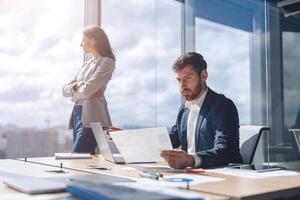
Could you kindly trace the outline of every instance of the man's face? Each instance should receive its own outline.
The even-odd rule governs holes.
[[[207,72],[206,70],[202,70],[200,74],[195,71],[193,66],[192,65],[188,65],[181,69],[182,70],[176,72],[176,78],[178,82],[181,95],[185,100],[190,101],[196,99],[204,89],[207,76]]]

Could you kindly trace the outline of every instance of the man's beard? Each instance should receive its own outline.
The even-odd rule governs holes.
[[[182,91],[181,94],[182,96],[185,100],[190,101],[196,98],[197,97],[191,90],[187,89],[186,89]]]

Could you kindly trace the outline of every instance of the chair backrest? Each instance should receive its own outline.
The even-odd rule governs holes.
[[[264,131],[269,131],[270,129],[269,127],[265,126],[254,126],[242,125],[244,126],[240,126],[239,133],[240,131],[240,151],[244,164],[252,164],[253,159],[258,145],[260,139],[263,132]]]
[[[300,153],[300,129],[289,129],[289,131],[293,132],[293,134],[295,141],[297,145],[297,147]]]

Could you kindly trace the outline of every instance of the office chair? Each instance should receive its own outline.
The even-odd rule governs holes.
[[[300,153],[300,129],[289,129],[290,132],[293,132],[293,135],[296,142],[297,147]]]
[[[255,153],[260,139],[263,132],[264,131],[269,131],[270,129],[270,127],[264,126],[256,126],[242,125],[244,126],[240,126],[239,133],[240,131],[240,152],[245,165],[250,165],[252,164]]]

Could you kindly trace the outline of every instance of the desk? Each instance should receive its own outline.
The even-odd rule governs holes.
[[[293,196],[300,194],[300,175],[294,176],[277,177],[258,179],[252,179],[233,176],[217,174],[218,173],[207,173],[207,175],[216,177],[220,177],[225,178],[225,181],[220,182],[216,182],[212,184],[201,184],[201,186],[192,186],[193,189],[200,191],[210,192],[214,192],[220,195],[224,195],[229,196],[235,199],[264,199],[281,198],[285,198]]]
[[[65,169],[70,169],[88,173],[104,173],[135,178],[139,178],[140,177],[138,171],[134,170],[126,170],[128,166],[124,165],[119,165],[109,162],[105,160],[100,156],[92,156],[92,159],[67,159],[57,160],[56,161],[54,157],[47,157],[31,158],[27,158],[27,162],[32,163],[46,165],[46,166],[59,167],[61,166]],[[98,166],[105,167],[110,169],[112,170],[103,170],[89,169],[86,167],[94,165],[92,166]],[[17,160],[21,161],[24,161],[23,157],[22,158]]]
[[[21,175],[31,174],[34,172],[34,176],[41,177],[54,177],[44,172],[47,169],[60,168],[62,162],[62,168],[71,172],[70,175],[84,175],[94,173],[100,173],[130,177],[135,178],[140,178],[138,171],[131,168],[125,165],[117,165],[104,160],[101,156],[94,157],[91,159],[86,159],[64,160],[55,160],[54,157],[30,158],[25,159],[9,160],[1,160],[0,165],[0,171],[4,169],[10,168],[10,164],[15,166],[8,171],[13,173],[18,171],[23,168],[26,170]],[[227,200],[229,199],[229,197],[197,191],[200,195],[206,199]],[[109,168],[112,170],[104,170],[86,169],[90,165],[96,165]],[[0,184],[0,192],[3,190],[9,190],[9,189],[2,184],[2,187]],[[68,193],[59,193],[58,196],[68,196]],[[10,190],[10,193],[21,194],[15,191]],[[1,162],[5,164],[5,167],[1,167]],[[41,196],[39,195],[34,195],[34,197]],[[46,198],[40,198],[43,199],[48,199]],[[26,195],[32,197],[32,196]]]
[[[224,178],[226,179],[223,181],[211,183],[207,183],[191,186],[191,190],[201,192],[206,195],[209,195],[204,197],[214,198],[219,199],[217,198],[249,199],[265,199],[278,198],[282,197],[284,198],[293,196],[300,195],[300,175],[294,176],[289,176],[277,177],[258,179],[252,179],[226,175],[210,172],[205,173],[205,175],[210,176]],[[87,170],[86,167],[88,165],[98,165],[108,167],[113,170],[105,171],[105,173],[134,177],[139,177],[138,173],[133,170],[126,170],[126,165],[116,165],[106,161],[101,158],[101,156],[97,157],[93,157],[93,159],[87,160],[56,160],[52,157],[38,158],[32,158],[26,159],[30,162],[39,163],[46,165],[59,167],[61,162],[63,163],[63,167],[76,169],[82,171],[97,173],[95,170]]]
[[[70,176],[88,175],[88,173],[81,172],[73,170],[64,170],[68,173],[60,173],[46,172],[49,170],[57,170],[57,168],[55,167],[34,164],[34,163],[25,162],[21,162],[16,160],[6,159],[2,159],[4,160],[0,160],[0,177],[23,178],[29,177],[52,178],[66,178]],[[71,196],[67,193],[60,193],[41,195],[28,195],[21,193],[9,188],[0,181],[0,199],[17,199],[21,200],[30,199],[51,199],[61,197],[66,197]]]

